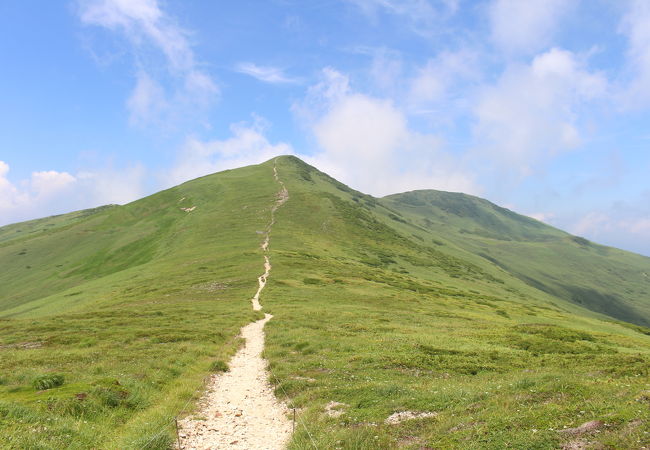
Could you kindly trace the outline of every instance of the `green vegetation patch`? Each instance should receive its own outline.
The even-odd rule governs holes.
[[[60,374],[48,374],[37,376],[32,382],[32,386],[37,390],[45,390],[55,388],[63,385],[65,380],[64,376]]]

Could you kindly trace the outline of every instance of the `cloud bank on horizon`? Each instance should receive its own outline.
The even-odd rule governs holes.
[[[7,67],[14,67],[0,87],[7,108],[0,107],[2,149],[0,156],[0,224],[107,203],[122,203],[207,173],[262,161],[279,154],[294,154],[357,189],[377,195],[423,188],[470,192],[596,241],[650,255],[650,129],[650,3],[645,1],[567,0],[345,0],[299,4],[280,2],[220,5],[151,0],[75,0],[67,6],[48,5],[36,14],[21,5],[2,6]],[[42,55],[42,42],[28,34],[30,20],[42,25],[42,17],[50,17],[45,34],[51,38],[49,55]]]

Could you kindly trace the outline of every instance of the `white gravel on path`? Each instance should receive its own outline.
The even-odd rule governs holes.
[[[192,417],[179,421],[179,432],[182,449],[284,449],[291,435],[292,424],[287,415],[288,409],[277,400],[269,383],[266,362],[261,356],[264,346],[264,336],[263,327],[272,316],[266,313],[265,318],[244,327],[241,332],[247,343],[233,358],[230,363],[230,371],[223,374],[213,376],[209,384],[207,392],[200,402],[199,412]]]

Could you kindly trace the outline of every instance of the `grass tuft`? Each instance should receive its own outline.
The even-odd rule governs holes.
[[[55,388],[63,385],[65,380],[64,376],[60,374],[44,374],[36,377],[32,382],[32,386],[37,390],[45,390]]]
[[[225,372],[229,371],[229,366],[224,361],[220,360],[217,360],[212,362],[210,366],[210,370],[213,372]]]

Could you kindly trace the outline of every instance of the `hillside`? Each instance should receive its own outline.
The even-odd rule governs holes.
[[[434,191],[417,191],[387,196],[382,201],[388,206],[398,211],[412,223],[425,229],[435,236],[443,237],[458,246],[489,261],[534,287],[557,297],[624,321],[650,327],[650,258],[613,248],[599,245],[580,237],[570,235],[533,219],[519,215],[482,199],[463,194]]]
[[[299,423],[290,448],[523,448],[556,448],[583,438],[557,431],[595,419],[607,423],[588,439],[615,447],[647,446],[650,343],[650,279],[650,259],[593,244],[471,196],[422,190],[378,199],[353,190],[294,157],[281,157],[265,163],[207,176],[123,206],[100,208],[0,228],[0,431],[9,447],[57,448],[72,443],[75,448],[166,448],[173,444],[173,417],[187,414],[211,369],[227,362],[241,342],[237,330],[262,315],[249,307],[264,263],[260,244],[276,195],[274,165],[291,198],[276,213],[269,249],[274,269],[260,301],[274,317],[266,326],[266,353],[277,396],[298,408]],[[65,377],[62,386],[38,391],[31,383],[53,373]],[[396,412],[429,413],[426,418],[395,423],[384,422]]]

